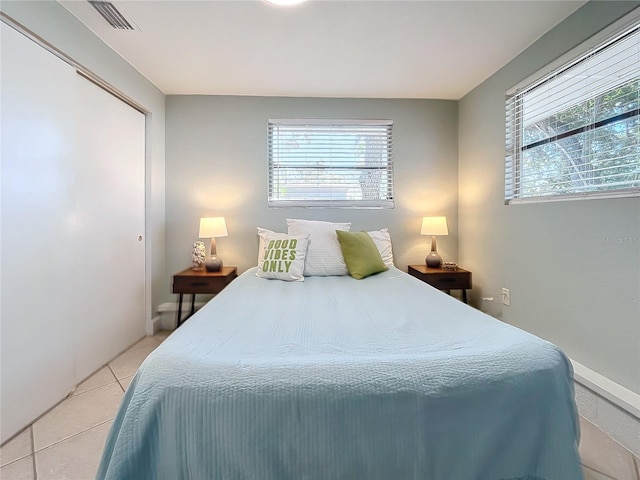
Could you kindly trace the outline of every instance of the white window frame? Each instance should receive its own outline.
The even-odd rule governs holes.
[[[394,207],[393,178],[392,120],[312,119],[268,119],[268,207],[367,208],[378,209]],[[304,135],[310,140],[305,143],[293,143],[291,137],[295,135]],[[363,190],[369,182],[369,199]],[[302,173],[296,175],[296,169]]]
[[[560,112],[564,109],[618,87],[620,84],[608,87],[599,85],[600,79],[589,70],[594,63],[599,66],[604,63],[591,61],[598,53],[614,51],[616,41],[625,36],[629,36],[634,29],[640,33],[640,9],[636,9],[630,14],[585,42],[531,77],[525,80],[507,92],[506,113],[505,203],[509,204],[594,198],[629,197],[640,196],[640,179],[628,181],[616,189],[609,184],[585,186],[581,184],[569,182],[572,191],[568,193],[536,192],[526,184],[529,173],[523,173],[524,168],[523,164],[524,152],[535,145],[524,145],[524,127],[531,117],[536,115],[530,105],[537,101],[536,107],[547,108],[547,116],[552,113]],[[579,64],[590,79],[580,84],[576,81],[562,81],[572,87],[555,96],[551,94],[544,96],[540,93],[547,85],[560,84],[563,73],[570,79]],[[638,66],[640,57],[640,48],[633,50],[633,58],[625,73],[630,81],[640,78]],[[640,150],[634,156],[632,149],[625,156],[626,166],[633,170],[636,165],[640,173]],[[578,133],[595,136],[595,130],[608,123],[592,121]],[[572,133],[552,136],[543,141],[552,145]],[[580,157],[582,161],[589,165],[594,151],[588,149],[585,156]],[[638,118],[637,108],[635,108],[633,117]],[[622,120],[606,119],[611,123]],[[602,169],[597,175],[603,176]],[[640,139],[640,126],[637,131]],[[544,97],[544,102],[538,101]],[[639,143],[635,146],[640,149]]]

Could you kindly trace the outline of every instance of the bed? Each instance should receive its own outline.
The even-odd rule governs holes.
[[[392,480],[415,479],[450,480],[573,480],[582,478],[578,452],[578,430],[571,365],[557,346],[481,313],[393,267],[358,281],[349,275],[304,277],[304,281],[289,282],[259,278],[256,267],[249,269],[187,321],[145,360],[128,388],[111,429],[97,476],[101,479],[205,479],[314,480],[341,479]]]

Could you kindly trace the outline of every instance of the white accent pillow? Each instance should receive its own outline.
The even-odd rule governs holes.
[[[348,270],[342,254],[335,230],[350,231],[351,223],[337,223],[322,221],[314,221],[294,219],[287,219],[288,231],[289,235],[301,235],[308,234],[310,235],[308,248],[305,263],[304,276],[333,276],[348,275]]]
[[[287,281],[304,281],[304,272],[305,258],[309,240],[309,235],[305,235],[295,236],[267,231],[260,234],[261,241],[264,241],[264,248],[262,251],[262,258],[258,265],[256,276],[263,278],[276,279]]]
[[[384,263],[389,267],[393,267],[394,263],[392,249],[392,244],[390,236],[387,229],[385,228],[380,230],[367,232],[373,240],[376,245]]]

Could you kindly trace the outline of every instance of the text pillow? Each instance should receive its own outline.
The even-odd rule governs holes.
[[[353,278],[362,279],[374,274],[388,270],[388,268],[383,261],[376,245],[367,232],[346,232],[337,230],[336,233],[349,273]]]
[[[276,279],[287,281],[304,281],[304,269],[306,253],[309,239],[309,235],[295,236],[272,232],[264,233],[264,248],[261,262],[259,263],[256,275],[261,278]]]
[[[310,235],[305,265],[304,276],[329,276],[348,275],[348,270],[341,251],[336,234],[336,230],[350,231],[351,223],[337,223],[322,221],[315,221],[292,219],[287,219],[288,229],[289,235]]]
[[[257,230],[259,238],[259,244],[257,264],[259,266],[263,260],[266,238],[267,234],[276,233],[270,230],[261,227],[257,227]]]

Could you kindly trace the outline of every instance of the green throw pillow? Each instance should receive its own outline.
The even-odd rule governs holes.
[[[383,261],[377,247],[372,239],[367,232],[348,232],[336,229],[336,233],[345,262],[350,275],[356,279],[362,279],[373,274],[388,270],[388,268]]]

